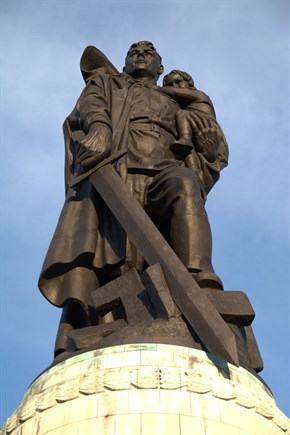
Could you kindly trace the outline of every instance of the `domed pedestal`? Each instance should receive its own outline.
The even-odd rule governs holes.
[[[7,421],[2,430],[2,435],[166,435],[290,435],[290,420],[278,409],[268,388],[254,375],[242,368],[238,368],[210,354],[189,347],[158,344],[130,344],[110,347],[82,353],[52,366],[37,378],[29,388],[20,406]]]

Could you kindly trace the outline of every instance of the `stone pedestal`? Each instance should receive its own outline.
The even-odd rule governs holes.
[[[290,435],[290,420],[278,409],[268,388],[255,376],[242,368],[238,368],[202,351],[185,347],[160,344],[131,344],[104,348],[83,353],[70,358],[50,368],[35,380],[27,392],[20,406],[7,421],[2,431],[2,435]]]

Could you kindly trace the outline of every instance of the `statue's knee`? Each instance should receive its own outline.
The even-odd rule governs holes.
[[[180,192],[182,192],[185,196],[190,198],[195,197],[200,197],[201,195],[201,191],[199,183],[195,174],[190,175],[192,176],[185,176],[179,179],[178,185],[179,185]]]

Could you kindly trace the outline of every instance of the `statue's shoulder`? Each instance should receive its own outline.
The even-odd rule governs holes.
[[[127,89],[131,86],[131,81],[127,79],[126,74],[122,73],[114,74],[110,74],[103,72],[98,71],[91,75],[86,81],[86,86],[83,92],[83,95],[86,95],[91,92],[91,87],[95,85],[106,94],[109,93],[113,94],[117,91]]]

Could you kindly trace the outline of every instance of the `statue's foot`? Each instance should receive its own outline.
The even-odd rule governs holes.
[[[201,288],[210,288],[220,290],[224,290],[222,282],[220,278],[213,272],[212,272],[203,271],[192,275],[194,278],[196,282],[199,286]]]

